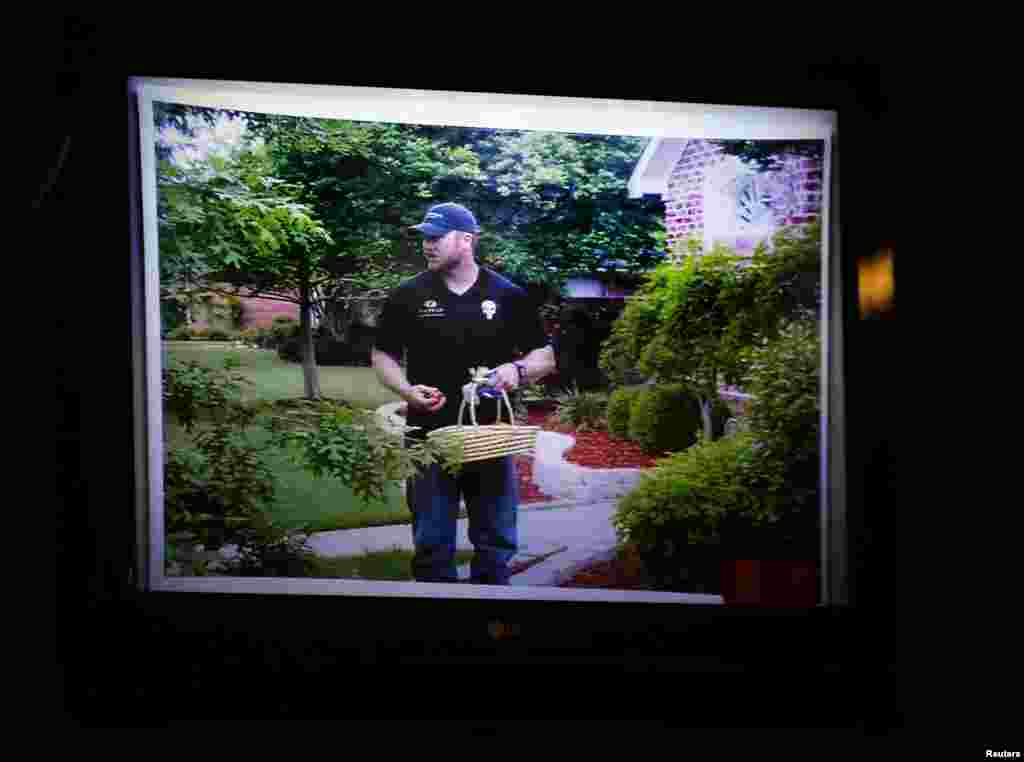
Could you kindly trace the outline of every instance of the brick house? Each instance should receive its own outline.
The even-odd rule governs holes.
[[[696,235],[709,252],[716,241],[729,245],[741,256],[752,257],[755,248],[762,240],[770,244],[771,236],[783,225],[808,223],[821,216],[823,193],[823,169],[821,160],[794,156],[781,156],[774,171],[759,171],[745,165],[737,158],[724,154],[721,147],[703,139],[652,139],[637,164],[627,186],[630,197],[657,196],[664,202],[669,249],[688,235]],[[633,292],[634,282],[617,280],[601,268],[591,277],[571,279],[567,285],[569,299],[624,299]]]
[[[299,306],[291,302],[261,298],[240,297],[242,308],[240,329],[267,327],[271,326],[274,318],[280,316],[287,316],[299,321]],[[211,301],[211,305],[200,303],[195,305],[192,309],[193,326],[197,328],[211,328],[234,329],[230,319],[213,314],[217,305],[227,304],[227,297],[215,296]]]
[[[821,216],[823,205],[823,160],[782,155],[772,170],[760,171],[723,152],[721,147],[702,139],[652,139],[639,160],[628,185],[630,198],[655,195],[664,200],[669,250],[688,236],[696,236],[708,253],[716,242],[728,245],[740,256],[751,258],[757,245],[763,241],[771,246],[771,236],[782,226],[810,223]],[[740,390],[723,387],[720,394],[735,413],[747,412],[750,398]],[[670,256],[678,262],[680,257],[673,251]]]
[[[758,242],[767,241],[780,226],[810,222],[821,216],[823,193],[823,160],[781,155],[774,171],[759,171],[743,164],[738,158],[724,154],[721,147],[703,139],[653,139],[639,160],[628,185],[630,197],[657,195],[665,202],[669,247],[688,235],[697,235],[708,252],[716,241],[729,245],[741,256],[751,257]]]
[[[241,298],[242,308],[241,327],[244,329],[266,327],[272,325],[273,319],[279,316],[285,316],[290,317],[298,321],[300,317],[299,305],[291,302],[261,298],[246,298]]]

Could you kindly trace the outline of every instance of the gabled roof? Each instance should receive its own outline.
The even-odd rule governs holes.
[[[639,198],[647,194],[656,194],[663,197],[667,191],[667,183],[670,175],[690,140],[681,138],[652,138],[638,161],[628,183],[629,198]]]

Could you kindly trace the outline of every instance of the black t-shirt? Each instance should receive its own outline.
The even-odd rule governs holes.
[[[410,384],[421,384],[439,388],[447,398],[444,407],[434,414],[409,412],[407,425],[423,427],[410,435],[418,438],[437,428],[457,424],[463,386],[470,382],[469,368],[481,366],[494,368],[548,344],[542,321],[524,289],[485,267],[480,267],[476,283],[461,296],[452,292],[437,273],[426,271],[404,282],[395,289],[386,301],[377,326],[375,348],[400,361],[404,350],[408,350],[406,374]],[[495,423],[499,400],[481,397],[476,410],[477,423]],[[471,424],[468,406],[463,414],[463,424]],[[501,420],[508,422],[508,411],[503,408]]]

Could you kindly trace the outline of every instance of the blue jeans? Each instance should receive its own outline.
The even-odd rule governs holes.
[[[513,458],[507,457],[465,463],[457,478],[451,476],[437,463],[421,469],[419,475],[407,481],[407,502],[413,518],[412,528],[415,550],[412,566],[413,579],[422,582],[458,582],[455,560],[457,520],[461,495],[465,499],[469,522],[468,537],[476,550],[470,566],[472,584],[508,585],[509,575],[508,564],[517,551],[518,480]]]

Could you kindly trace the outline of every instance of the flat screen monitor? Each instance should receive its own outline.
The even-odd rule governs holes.
[[[128,251],[125,274],[130,302],[130,510],[112,517],[91,507],[126,595],[160,621],[195,623],[328,645],[339,632],[365,656],[391,644],[414,660],[493,658],[468,648],[439,657],[438,642],[535,644],[531,659],[585,660],[604,636],[642,660],[666,632],[686,632],[702,658],[756,630],[782,644],[809,621],[834,621],[855,590],[848,439],[849,333],[858,320],[857,261],[847,216],[865,216],[864,185],[846,179],[844,123],[854,149],[864,117],[844,85],[775,105],[735,95],[583,96],[584,89],[440,88],[274,81],[263,77],[210,78],[130,76],[125,79]],[[472,526],[503,500],[474,505],[452,498],[456,534],[434,545],[455,548],[450,582],[414,580],[418,537],[406,480],[379,478],[396,460],[359,419],[397,437],[407,411],[372,361],[378,327],[394,325],[396,290],[430,274],[418,226],[445,201],[461,204],[478,217],[479,235],[468,243],[480,268],[532,306],[521,314],[542,356],[554,359],[547,378],[514,395],[519,424],[534,426],[533,451],[511,457],[516,541]],[[789,470],[750,477],[765,450],[777,447],[797,408],[813,426],[801,483],[785,483]],[[775,517],[802,500],[799,552],[777,549],[765,506],[774,499]],[[475,582],[476,564],[497,553],[508,566],[505,583]],[[411,318],[441,321],[428,299]],[[381,484],[381,495],[364,501],[358,491],[365,484]],[[485,300],[475,322],[490,331]],[[884,261],[873,281],[887,293]],[[726,525],[742,543],[720,544]],[[709,299],[701,312],[686,295]]]

